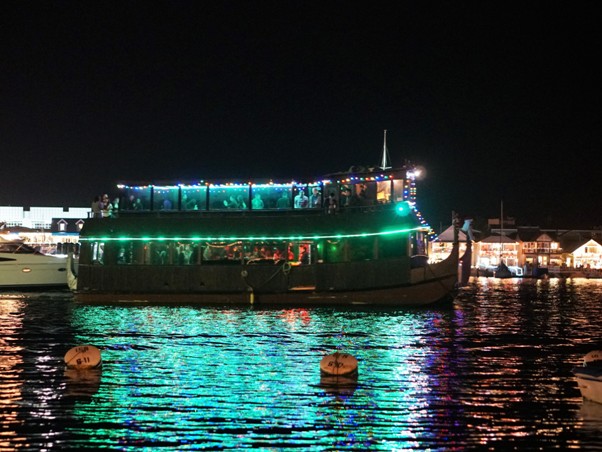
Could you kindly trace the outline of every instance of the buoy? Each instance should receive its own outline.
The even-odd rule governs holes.
[[[595,350],[586,354],[583,361],[585,367],[586,366],[602,366],[602,351],[600,350]]]
[[[358,374],[358,363],[356,358],[346,353],[337,352],[323,357],[320,363],[320,370],[322,375],[343,376],[353,376]]]
[[[91,369],[99,367],[101,364],[101,354],[99,349],[91,345],[83,345],[71,348],[65,355],[64,360],[67,367],[71,369]]]

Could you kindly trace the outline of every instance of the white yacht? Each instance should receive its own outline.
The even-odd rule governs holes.
[[[0,289],[11,288],[34,288],[67,287],[68,281],[67,265],[68,261],[66,256],[58,256],[43,254],[38,251],[14,234],[0,234]]]

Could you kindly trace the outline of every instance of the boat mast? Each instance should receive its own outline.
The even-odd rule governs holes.
[[[386,140],[386,135],[387,131],[385,128],[384,133],[384,139],[383,152],[381,164],[380,169],[384,170],[392,168],[389,164],[390,157],[387,149]]]
[[[501,200],[500,209],[500,263],[503,263],[502,257],[503,245],[502,241],[503,231],[503,199]]]

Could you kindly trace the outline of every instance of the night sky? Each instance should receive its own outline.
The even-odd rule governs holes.
[[[476,219],[498,217],[502,200],[504,213],[523,225],[562,228],[590,228],[602,225],[601,81],[600,58],[602,34],[595,2],[501,2],[195,1],[8,1],[2,3],[0,17],[0,177],[0,205],[49,206],[89,206],[93,196],[102,192],[115,193],[117,182],[214,179],[246,182],[250,177],[313,181],[321,175],[380,162],[385,128],[388,148],[394,166],[409,160],[426,168],[426,177],[418,183],[418,207],[435,230],[450,223],[452,209]]]

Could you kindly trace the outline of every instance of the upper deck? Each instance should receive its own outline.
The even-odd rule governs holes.
[[[241,183],[223,182],[207,182],[119,184],[120,196],[119,212],[183,212],[206,211],[220,212],[235,211],[290,211],[312,209],[318,211],[327,211],[329,206],[337,210],[369,207],[406,201],[414,203],[416,192],[414,171],[403,168],[394,170],[338,173],[314,182],[279,182],[269,181]]]

